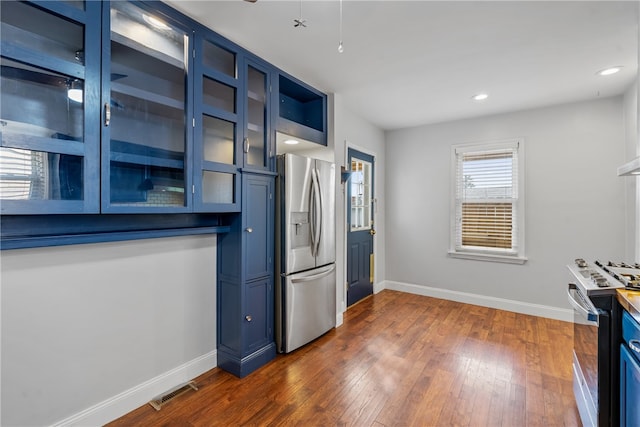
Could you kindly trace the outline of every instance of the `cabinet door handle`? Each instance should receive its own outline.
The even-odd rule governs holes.
[[[107,101],[104,105],[104,124],[105,126],[109,126],[111,118],[111,112],[110,103],[108,102]]]
[[[245,315],[245,318],[247,322],[251,322],[252,320],[252,319],[251,315],[247,315],[246,317]]]
[[[245,229],[248,233],[252,233],[253,231],[254,230],[250,227],[248,227]]]
[[[246,137],[244,139],[244,151],[245,153],[249,153],[250,145],[249,139],[250,138]]]
[[[631,339],[628,344],[629,344],[630,349],[631,349],[635,352],[640,355],[640,340],[635,339]]]

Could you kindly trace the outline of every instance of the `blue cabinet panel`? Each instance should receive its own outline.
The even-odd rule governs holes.
[[[218,335],[219,349],[232,353],[240,353],[242,350],[242,329],[243,323],[241,322],[242,314],[242,292],[241,285],[236,281],[230,281],[222,279],[219,280],[218,307],[219,316],[228,321],[223,322],[218,328]]]
[[[251,261],[246,264],[246,280],[253,280],[260,277],[268,276],[273,273],[274,227],[273,206],[273,186],[274,178],[270,176],[251,175],[245,174],[243,209],[245,221],[246,258]]]
[[[623,427],[627,426],[632,427],[640,426],[640,362],[631,352],[627,346],[623,344],[621,347],[620,372],[620,425]],[[637,352],[636,355],[640,356]]]
[[[273,342],[273,308],[274,306],[272,277],[262,279],[247,283],[246,294],[245,298],[247,302],[244,326],[246,330],[246,353],[249,354]]]
[[[622,318],[622,338],[623,342],[620,347],[620,425],[623,427],[640,426],[640,325],[627,311],[623,311]]]

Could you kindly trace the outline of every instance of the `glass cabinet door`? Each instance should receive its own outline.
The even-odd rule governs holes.
[[[186,129],[188,97],[187,83],[188,69],[189,33],[160,16],[124,1],[110,2],[109,20],[110,24],[109,62],[103,69],[103,100],[107,100],[103,106],[103,141],[109,141],[103,147],[103,212],[184,211],[189,203],[186,190],[190,184],[185,165],[188,136]]]
[[[223,43],[197,36],[196,43],[196,67],[195,103],[196,133],[194,142],[196,167],[194,168],[195,198],[195,209],[202,212],[211,211],[240,211],[239,197],[238,150],[237,146],[239,113],[237,54]]]
[[[97,122],[99,83],[97,78],[88,78],[99,73],[99,26],[95,25],[99,18],[100,6],[89,2],[86,12],[84,2],[75,2],[74,7],[64,3],[44,3],[49,9],[18,2],[2,1],[0,5],[2,48],[0,62],[1,69],[0,122],[0,202],[3,214],[98,212],[99,206],[98,146]]]
[[[269,140],[268,106],[269,80],[269,74],[264,68],[252,63],[248,63],[246,69],[246,95],[245,132],[243,144],[244,158],[245,167],[256,169],[269,169],[270,165]]]

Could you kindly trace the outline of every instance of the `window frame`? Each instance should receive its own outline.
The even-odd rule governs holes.
[[[450,245],[448,253],[450,257],[457,258],[517,264],[524,264],[527,260],[525,253],[525,185],[524,181],[525,175],[525,146],[523,138],[513,138],[504,140],[456,144],[451,146],[450,224]],[[513,204],[516,212],[514,217],[515,229],[511,234],[518,244],[513,251],[479,247],[465,248],[457,244],[458,235],[457,230],[457,192],[458,184],[457,180],[458,154],[481,153],[497,150],[509,150],[515,148],[517,167],[517,179],[516,198]]]

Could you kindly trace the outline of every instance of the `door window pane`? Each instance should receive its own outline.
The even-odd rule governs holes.
[[[371,163],[353,157],[351,164],[351,168],[352,174],[350,179],[351,191],[351,231],[367,230],[371,228],[371,210],[372,189],[371,184],[372,180],[371,173]]]
[[[236,62],[235,54],[224,49],[211,42],[205,40],[203,44],[203,64],[208,67],[234,78],[236,77]]]
[[[83,200],[83,157],[71,155],[2,147],[0,151],[0,199],[5,200]]]
[[[207,171],[203,171],[202,181],[203,183],[203,192],[202,199],[204,203],[224,203],[229,204],[235,202],[234,194],[235,194],[235,174]]]
[[[10,40],[18,46],[38,52],[45,55],[80,64],[84,64],[84,27],[80,25],[39,9],[17,1],[0,1],[0,14],[2,22],[0,36],[1,40]]]
[[[184,161],[186,134],[185,130],[186,52],[188,48],[188,37],[186,33],[169,25],[145,11],[127,2],[111,2],[111,71],[110,75],[111,93],[111,126],[111,204],[162,206],[184,206]]]
[[[235,164],[234,159],[234,146],[235,124],[227,121],[204,115],[203,118],[203,140],[204,160],[229,164]]]

